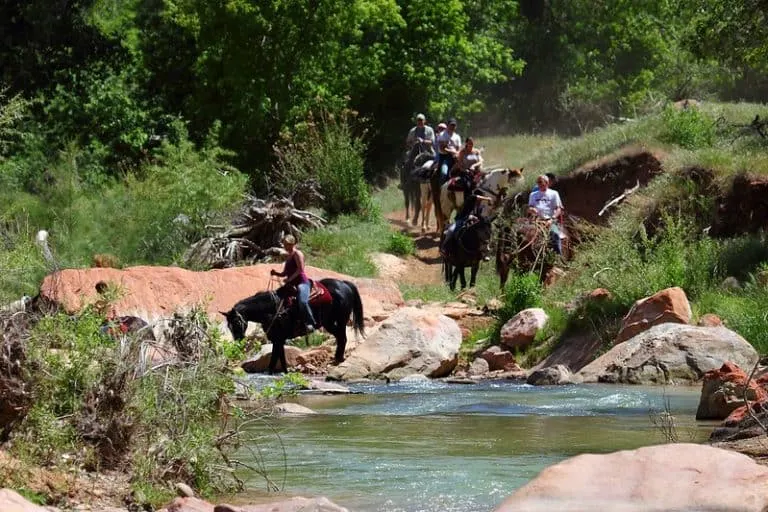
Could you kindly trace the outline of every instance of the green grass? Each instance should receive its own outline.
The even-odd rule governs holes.
[[[707,313],[713,313],[719,316],[727,327],[737,332],[753,345],[760,354],[768,354],[768,312],[765,307],[768,302],[768,290],[764,288],[751,288],[742,293],[731,293],[719,290],[710,290],[691,306],[697,317]]]
[[[355,277],[376,277],[377,273],[376,267],[369,257],[373,252],[383,252],[387,245],[391,232],[390,227],[382,219],[364,220],[354,216],[340,216],[335,223],[322,230],[317,230],[306,233],[302,240],[302,245],[307,255],[308,264],[314,266],[346,274]]]
[[[463,296],[459,288],[460,284],[458,282],[456,291],[451,291],[445,282],[426,285],[413,285],[404,283],[399,285],[405,301],[417,299],[427,302],[448,302],[455,301]],[[476,286],[473,292],[477,305],[481,307],[492,298],[497,298],[500,294],[498,277],[495,273],[492,262],[488,263],[482,263],[477,278]],[[469,282],[470,271],[468,267],[465,271],[467,282]]]

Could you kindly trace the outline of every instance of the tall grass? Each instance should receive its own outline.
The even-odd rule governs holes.
[[[168,264],[180,261],[180,256],[189,245],[204,235],[206,225],[220,223],[238,204],[246,187],[246,177],[225,164],[227,155],[214,145],[198,151],[184,136],[177,143],[164,143],[153,160],[142,167],[140,172],[127,175],[123,181],[109,181],[97,187],[83,179],[80,164],[83,152],[74,146],[61,153],[50,165],[46,175],[50,185],[40,194],[10,189],[0,190],[0,201],[5,202],[1,218],[11,223],[20,218],[27,219],[31,230],[45,229],[50,232],[52,245],[61,267],[89,265],[94,253],[112,253],[125,264],[153,263]]]

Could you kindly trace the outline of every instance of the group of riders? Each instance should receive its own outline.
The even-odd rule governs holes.
[[[453,177],[454,189],[464,192],[464,202],[453,223],[449,225],[443,234],[445,245],[465,226],[470,226],[480,220],[483,202],[492,202],[493,198],[483,192],[478,186],[483,176],[482,166],[484,162],[480,150],[475,148],[473,139],[469,136],[462,146],[461,136],[456,132],[457,122],[453,118],[438,124],[436,132],[428,125],[424,114],[417,114],[416,125],[410,129],[406,138],[406,169],[417,169],[423,176],[439,171],[439,181],[441,186]],[[554,179],[554,175],[542,175],[537,178],[535,186],[529,196],[527,213],[533,219],[541,221],[548,228],[551,248],[557,255],[562,255],[562,228],[563,206],[558,192],[549,187]]]

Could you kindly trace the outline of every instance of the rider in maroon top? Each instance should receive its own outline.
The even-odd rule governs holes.
[[[305,272],[304,263],[304,256],[302,252],[296,248],[296,239],[291,235],[287,235],[283,240],[283,245],[288,254],[283,271],[279,272],[272,270],[271,275],[285,277],[284,281],[286,285],[291,285],[297,288],[297,297],[299,312],[305,320],[307,335],[315,330],[315,321],[309,304],[310,282]]]

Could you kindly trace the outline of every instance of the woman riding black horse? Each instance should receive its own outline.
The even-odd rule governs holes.
[[[248,321],[260,323],[269,341],[274,345],[269,365],[269,373],[275,373],[278,359],[286,372],[288,368],[285,353],[285,344],[286,340],[306,333],[300,329],[303,323],[296,321],[294,308],[286,307],[282,290],[261,292],[240,301],[229,312],[220,312],[226,317],[228,327],[236,341],[244,338]],[[355,333],[365,336],[364,328],[363,305],[357,288],[352,282],[334,279],[324,279],[317,282],[326,290],[330,298],[315,304],[309,301],[316,324],[324,329],[336,338],[335,362],[343,362],[347,339],[346,326],[351,316]]]

